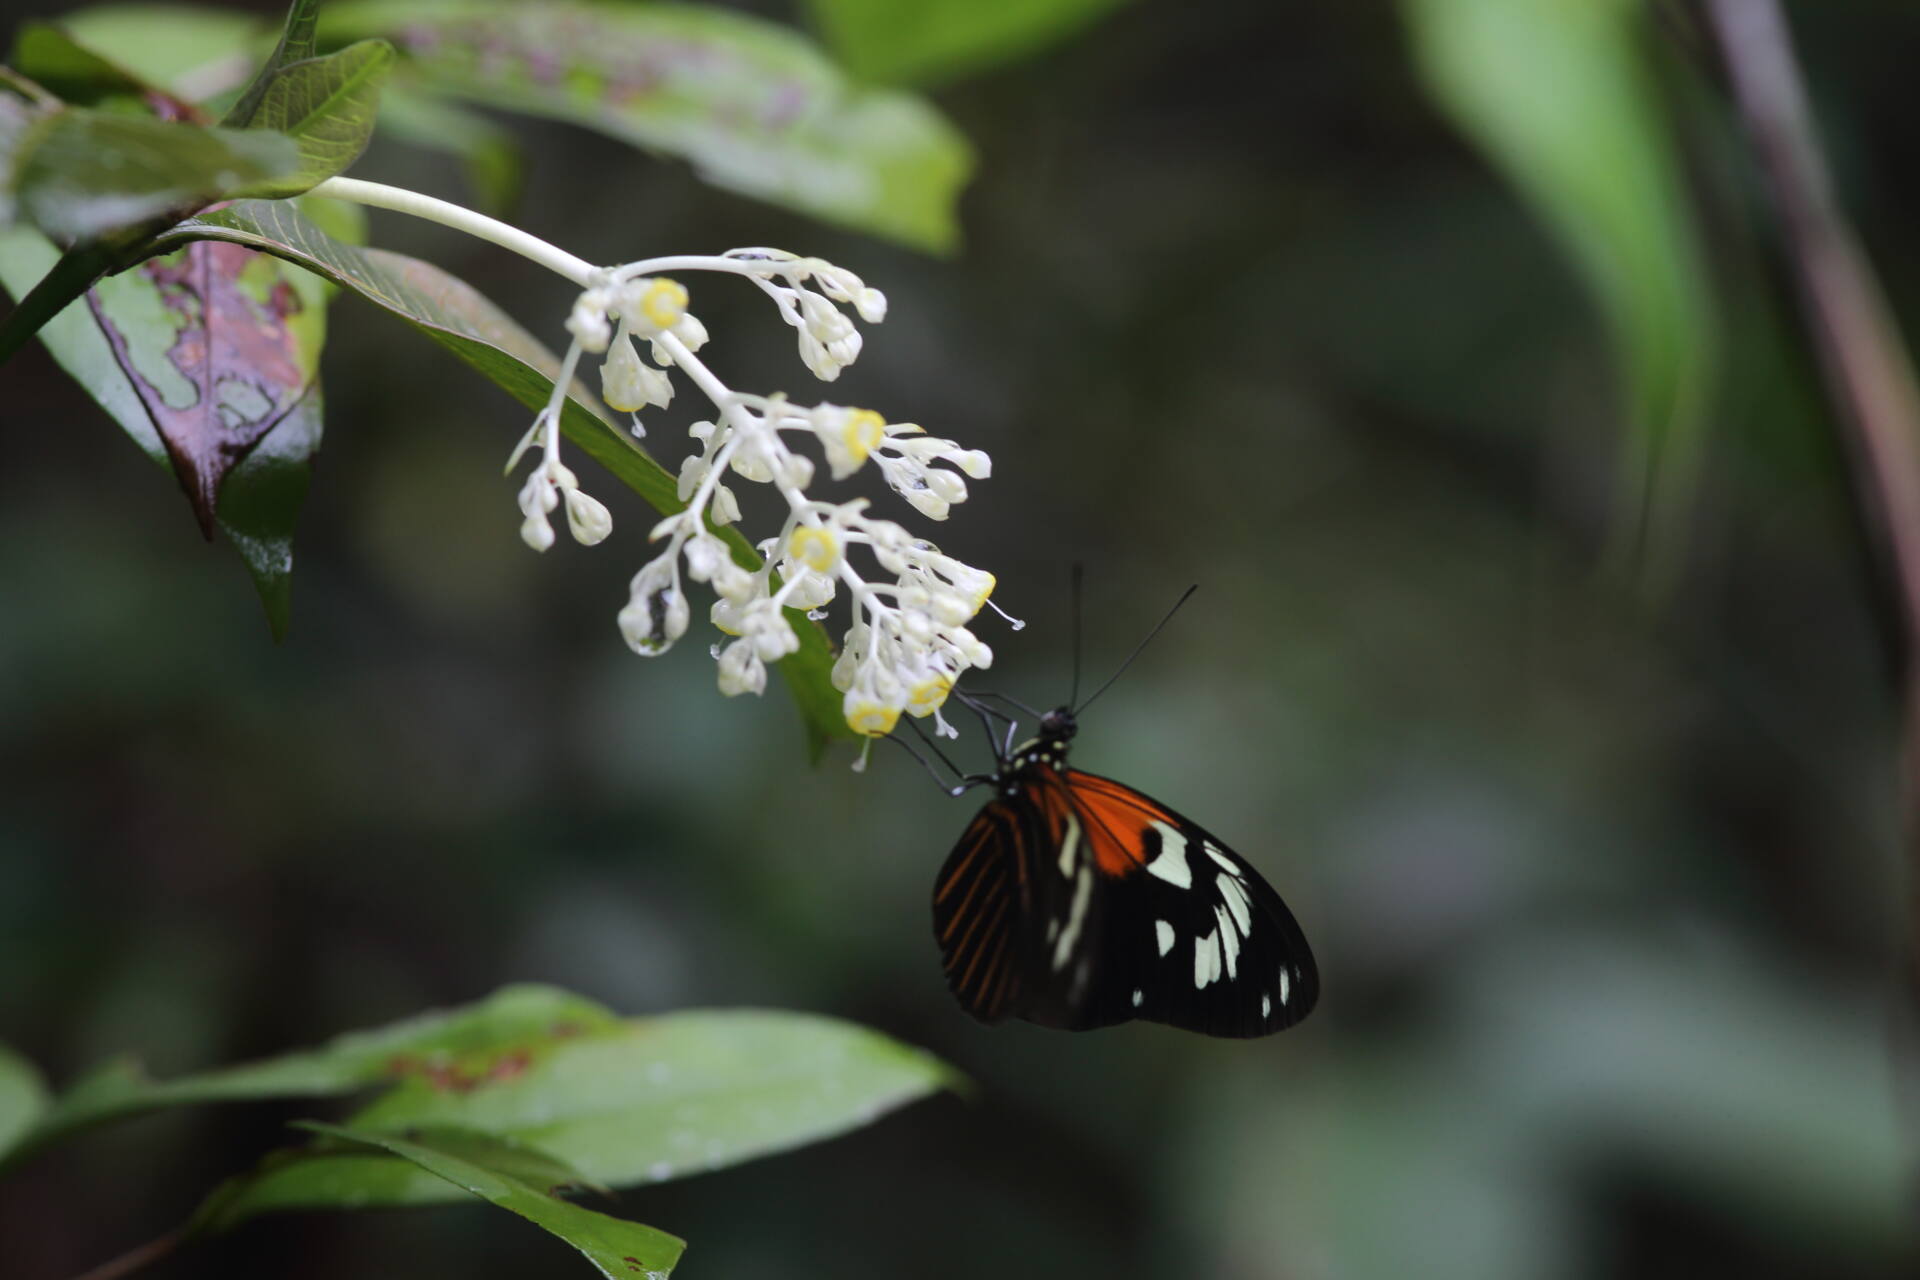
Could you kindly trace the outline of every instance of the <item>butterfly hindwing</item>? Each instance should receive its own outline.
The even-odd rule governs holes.
[[[933,906],[935,931],[950,989],[966,1011],[990,1024],[1004,1018],[1021,982],[1019,940],[1028,890],[1021,857],[1023,815],[999,800],[985,806],[965,831],[937,878]]]

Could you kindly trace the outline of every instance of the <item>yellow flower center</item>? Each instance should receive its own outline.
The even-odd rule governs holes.
[[[909,694],[909,711],[917,717],[923,717],[938,709],[946,701],[953,686],[953,678],[941,675],[929,679],[914,687]]]
[[[846,722],[855,733],[871,737],[885,736],[893,730],[900,714],[898,709],[870,702],[857,702],[846,712]]]
[[[825,528],[802,526],[795,530],[789,542],[789,551],[792,557],[809,568],[823,574],[831,572],[838,562],[839,550],[837,539],[832,531]]]
[[[843,430],[843,440],[848,453],[857,464],[865,461],[871,452],[885,437],[885,419],[873,410],[857,409],[849,411]]]
[[[666,278],[655,278],[640,299],[640,310],[649,322],[661,329],[670,329],[685,316],[689,296],[686,289],[677,282]]]

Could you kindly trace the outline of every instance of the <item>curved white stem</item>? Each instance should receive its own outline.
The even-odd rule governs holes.
[[[600,268],[514,226],[453,203],[402,188],[350,178],[333,177],[313,187],[307,194],[329,197],[418,217],[458,230],[507,249],[540,264],[584,288],[589,286]]]

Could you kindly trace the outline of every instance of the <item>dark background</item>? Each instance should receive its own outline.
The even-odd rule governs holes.
[[[1045,704],[1069,685],[1068,565],[1087,563],[1087,668],[1108,672],[1189,581],[1201,594],[1087,720],[1077,759],[1186,809],[1254,861],[1293,903],[1324,970],[1321,1010],[1281,1038],[1222,1044],[1147,1025],[1083,1035],[973,1025],[947,997],[927,923],[928,886],[974,802],[943,799],[898,752],[857,777],[844,751],[809,769],[786,694],[723,702],[699,630],[664,659],[632,657],[614,627],[649,517],[572,457],[619,523],[600,548],[527,552],[502,464],[527,415],[394,319],[341,300],[326,355],[329,435],[299,537],[293,636],[274,647],[237,560],[201,543],[181,495],[35,347],[2,375],[9,450],[0,483],[0,1033],[61,1079],[126,1048],[163,1075],[278,1051],[520,980],[555,981],[636,1015],[694,1005],[763,1005],[836,1013],[931,1048],[978,1082],[828,1145],[620,1197],[617,1210],[688,1238],[687,1277],[1171,1275],[1221,1277],[1898,1276],[1916,1263],[1895,1068],[1904,926],[1891,751],[1891,666],[1870,563],[1810,360],[1722,129],[1694,130],[1728,358],[1679,584],[1655,596],[1603,566],[1619,436],[1616,374],[1592,308],[1552,242],[1423,97],[1388,5],[1132,4],[1064,46],[936,95],[980,151],[960,256],[939,262],[703,187],[686,170],[577,130],[516,121],[528,163],[518,222],[594,261],[767,242],[841,261],[890,293],[892,314],[833,393],[991,451],[996,473],[938,534],[944,548],[1001,575],[997,599],[1031,627],[980,626],[999,658],[982,684]],[[105,1131],[35,1164],[0,1190],[0,1275],[64,1277],[166,1229],[312,1107],[202,1109]],[[1920,315],[1913,77],[1920,13],[1892,2],[1792,6],[1845,196],[1901,314]],[[266,1220],[155,1271],[155,1276],[563,1275],[566,1247],[491,1209]],[[568,287],[475,241],[375,214],[375,240],[459,272],[556,342]],[[815,394],[763,299],[726,281],[693,282],[717,367],[740,386]],[[451,162],[380,142],[354,173],[465,199]],[[656,423],[653,444],[677,463],[685,400]]]

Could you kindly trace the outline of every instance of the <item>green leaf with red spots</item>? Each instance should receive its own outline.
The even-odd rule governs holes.
[[[476,1004],[426,1013],[377,1029],[343,1035],[316,1049],[165,1081],[152,1081],[130,1058],[110,1061],[73,1085],[45,1111],[21,1144],[20,1150],[37,1149],[93,1125],[167,1107],[281,1097],[321,1097],[351,1093],[388,1082],[430,1077],[454,1064],[493,1054],[507,1055],[620,1025],[603,1006],[555,988],[522,984],[505,988]]]
[[[689,1011],[635,1020],[573,1038],[532,1045],[501,1046],[420,1066],[348,1121],[357,1132],[405,1135],[420,1129],[455,1128],[523,1144],[567,1165],[583,1180],[621,1188],[714,1170],[847,1132],[958,1080],[939,1060],[865,1028],[825,1017],[769,1011]],[[277,1153],[256,1171],[222,1189],[207,1211],[209,1224],[222,1229],[269,1210],[436,1203],[459,1197],[444,1181],[400,1158],[345,1152],[322,1145],[299,1154]]]
[[[927,101],[911,94],[856,87],[806,36],[747,14],[694,5],[593,3],[577,0],[531,5],[512,0],[366,0],[329,6],[322,21],[322,40],[385,35],[399,45],[410,82],[425,90],[494,107],[569,121],[648,150],[687,158],[707,182],[854,228],[934,251],[950,251],[958,241],[956,200],[972,169],[972,155],[965,138]]]

